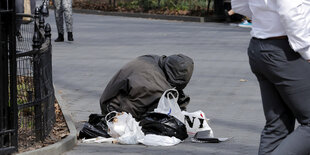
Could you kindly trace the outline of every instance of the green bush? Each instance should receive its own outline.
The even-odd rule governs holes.
[[[182,15],[206,16],[207,12],[208,0],[116,0],[114,8],[114,0],[73,0],[73,7],[75,8],[88,9],[92,9],[105,11],[109,11],[132,12],[143,12],[157,14]],[[213,1],[211,1],[210,8],[210,13],[212,13]]]

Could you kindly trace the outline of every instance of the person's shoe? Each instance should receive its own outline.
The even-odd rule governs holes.
[[[19,30],[17,33],[16,31],[16,36],[18,41],[23,41],[23,38]]]
[[[230,15],[229,14],[227,10],[225,10],[225,22],[230,23],[231,21]]]
[[[64,42],[64,35],[60,33],[58,33],[58,38],[54,41],[57,42]]]
[[[240,27],[251,28],[252,27],[252,23],[251,23],[246,20],[245,20],[239,24],[237,25]]]
[[[73,33],[72,32],[68,32],[68,41],[74,41],[73,37]]]

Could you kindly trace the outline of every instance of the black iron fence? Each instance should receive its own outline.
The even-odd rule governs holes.
[[[55,121],[55,115],[54,102],[55,104],[54,91],[52,77],[52,56],[51,35],[50,33],[51,29],[49,24],[44,25],[44,18],[42,13],[37,9],[34,17],[18,14],[17,17],[22,17],[23,21],[21,25],[20,33],[21,37],[16,39],[17,77],[17,94],[18,116],[18,138],[19,148],[24,147],[26,148],[33,145],[37,141],[42,140],[50,133]]]
[[[55,101],[52,77],[52,61],[51,30],[50,25],[44,23],[44,14],[37,7],[34,15],[16,14],[11,12],[11,16],[6,16],[6,12],[1,10],[0,14],[1,24],[0,28],[1,44],[1,50],[0,54],[1,58],[0,69],[5,71],[1,73],[0,80],[0,134],[0,154],[7,154],[20,148],[26,148],[31,146],[37,141],[43,140],[51,131],[55,121],[55,112],[54,105]],[[11,25],[7,24],[6,21],[12,21]]]
[[[17,151],[17,115],[16,92],[16,74],[15,47],[15,39],[14,30],[15,24],[14,1],[8,0],[1,0],[0,3],[0,154],[8,154]]]

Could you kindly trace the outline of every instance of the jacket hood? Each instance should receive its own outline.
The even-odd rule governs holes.
[[[171,85],[171,86],[176,87],[176,89],[180,90],[184,89],[190,80],[193,72],[194,64],[193,60],[189,57],[182,54],[175,54],[177,55],[173,55],[166,57],[162,57],[165,58],[161,61],[164,62],[160,65],[164,72],[166,76],[167,80]]]

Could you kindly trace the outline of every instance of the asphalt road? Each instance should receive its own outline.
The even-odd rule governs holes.
[[[208,144],[191,143],[189,139],[178,145],[171,147],[148,147],[141,145],[91,144],[78,144],[73,150],[66,153],[67,155],[86,154],[170,154],[199,154],[236,155],[257,154],[260,134],[264,121],[258,84],[248,65],[247,48],[250,39],[249,28],[240,28],[223,23],[196,23],[121,17],[79,14],[74,14],[74,42],[53,43],[53,77],[56,90],[65,102],[63,109],[70,111],[77,128],[79,130],[83,121],[87,121],[90,113],[100,113],[99,98],[105,87],[114,74],[127,62],[138,56],[146,54],[168,55],[182,53],[193,58],[195,65],[193,76],[185,91],[191,98],[191,102],[188,107],[188,111],[202,110],[210,120],[210,125],[214,132],[216,137],[230,137],[229,141],[216,144],[206,143]],[[46,21],[52,25],[52,39],[56,39],[57,35],[53,11],[51,9],[50,16]]]

